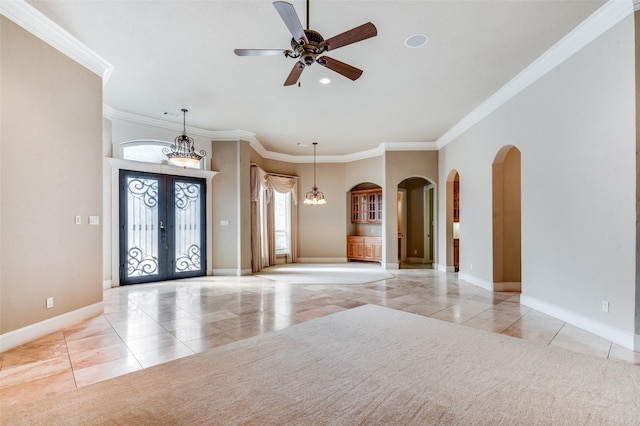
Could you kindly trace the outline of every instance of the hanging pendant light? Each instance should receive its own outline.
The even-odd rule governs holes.
[[[316,185],[316,150],[317,142],[313,142],[314,150],[313,164],[314,168],[314,184],[311,191],[306,193],[306,197],[303,204],[310,204],[314,205],[321,204],[326,204],[326,199],[325,201],[324,194],[320,191],[319,191]]]
[[[183,115],[183,134],[175,138],[175,143],[169,147],[163,149],[163,153],[167,156],[170,163],[184,168],[196,166],[202,158],[206,156],[206,152],[202,149],[199,153],[195,152],[194,140],[186,135],[186,115],[187,109],[182,109]]]

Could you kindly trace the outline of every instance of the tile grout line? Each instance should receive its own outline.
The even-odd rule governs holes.
[[[78,389],[77,381],[75,375],[75,370],[73,366],[73,362],[72,362],[68,346],[68,343],[66,334],[63,329],[62,332],[65,344],[65,350],[69,361],[69,365],[74,383],[75,388]]]

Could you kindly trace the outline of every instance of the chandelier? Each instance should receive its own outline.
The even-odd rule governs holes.
[[[313,142],[314,150],[313,164],[314,168],[314,184],[311,191],[306,193],[306,197],[303,204],[314,204],[312,205],[321,204],[326,204],[326,199],[325,201],[324,194],[320,191],[319,191],[316,185],[316,150],[317,142]]]
[[[206,152],[202,149],[199,153],[195,152],[194,140],[186,135],[186,115],[187,109],[182,109],[183,115],[183,134],[175,138],[175,143],[168,147],[163,148],[163,153],[167,156],[170,163],[184,168],[196,166],[202,158],[206,156]]]

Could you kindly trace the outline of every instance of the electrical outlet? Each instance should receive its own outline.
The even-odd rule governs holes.
[[[53,308],[54,304],[54,298],[52,297],[48,297],[46,300],[46,305],[47,309]]]
[[[416,251],[415,249],[413,254],[417,254],[417,249]]]
[[[609,302],[604,300],[602,302],[602,311],[607,312],[609,312]]]

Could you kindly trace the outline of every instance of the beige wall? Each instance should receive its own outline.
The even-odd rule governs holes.
[[[212,143],[211,156],[211,165],[214,170],[220,172],[212,182],[213,202],[212,220],[213,226],[213,275],[242,275],[251,273],[250,232],[250,159],[251,151],[248,141],[217,141]]]
[[[327,204],[323,205],[308,205],[302,204],[306,193],[313,187],[313,163],[296,164],[296,175],[300,176],[299,183],[299,198],[298,213],[299,227],[298,256],[300,261],[315,261],[319,260],[338,261],[346,259],[346,233],[348,217],[346,210],[345,183],[345,171],[346,167],[344,163],[317,163],[317,187],[324,193]]]
[[[522,283],[523,299],[560,314],[570,312],[573,316],[608,325],[631,335],[636,311],[636,275],[635,237],[632,230],[636,228],[636,142],[634,40],[633,18],[629,16],[448,145],[439,151],[441,180],[454,168],[460,172],[461,212],[460,277],[481,284],[492,283],[492,201],[491,165],[498,151],[506,145],[514,145],[521,151],[522,239]],[[441,192],[439,227],[443,228],[445,199]],[[603,299],[609,302],[610,310],[607,314],[601,308]],[[440,250],[444,251],[444,240],[440,240]]]
[[[102,302],[102,226],[88,225],[88,216],[102,216],[102,79],[5,18],[1,16],[1,106],[0,115],[2,123],[0,152],[1,202],[0,243],[0,333],[7,333],[50,318]],[[54,297],[54,308],[46,309],[46,297]],[[75,215],[81,215],[82,225],[75,225]]]

